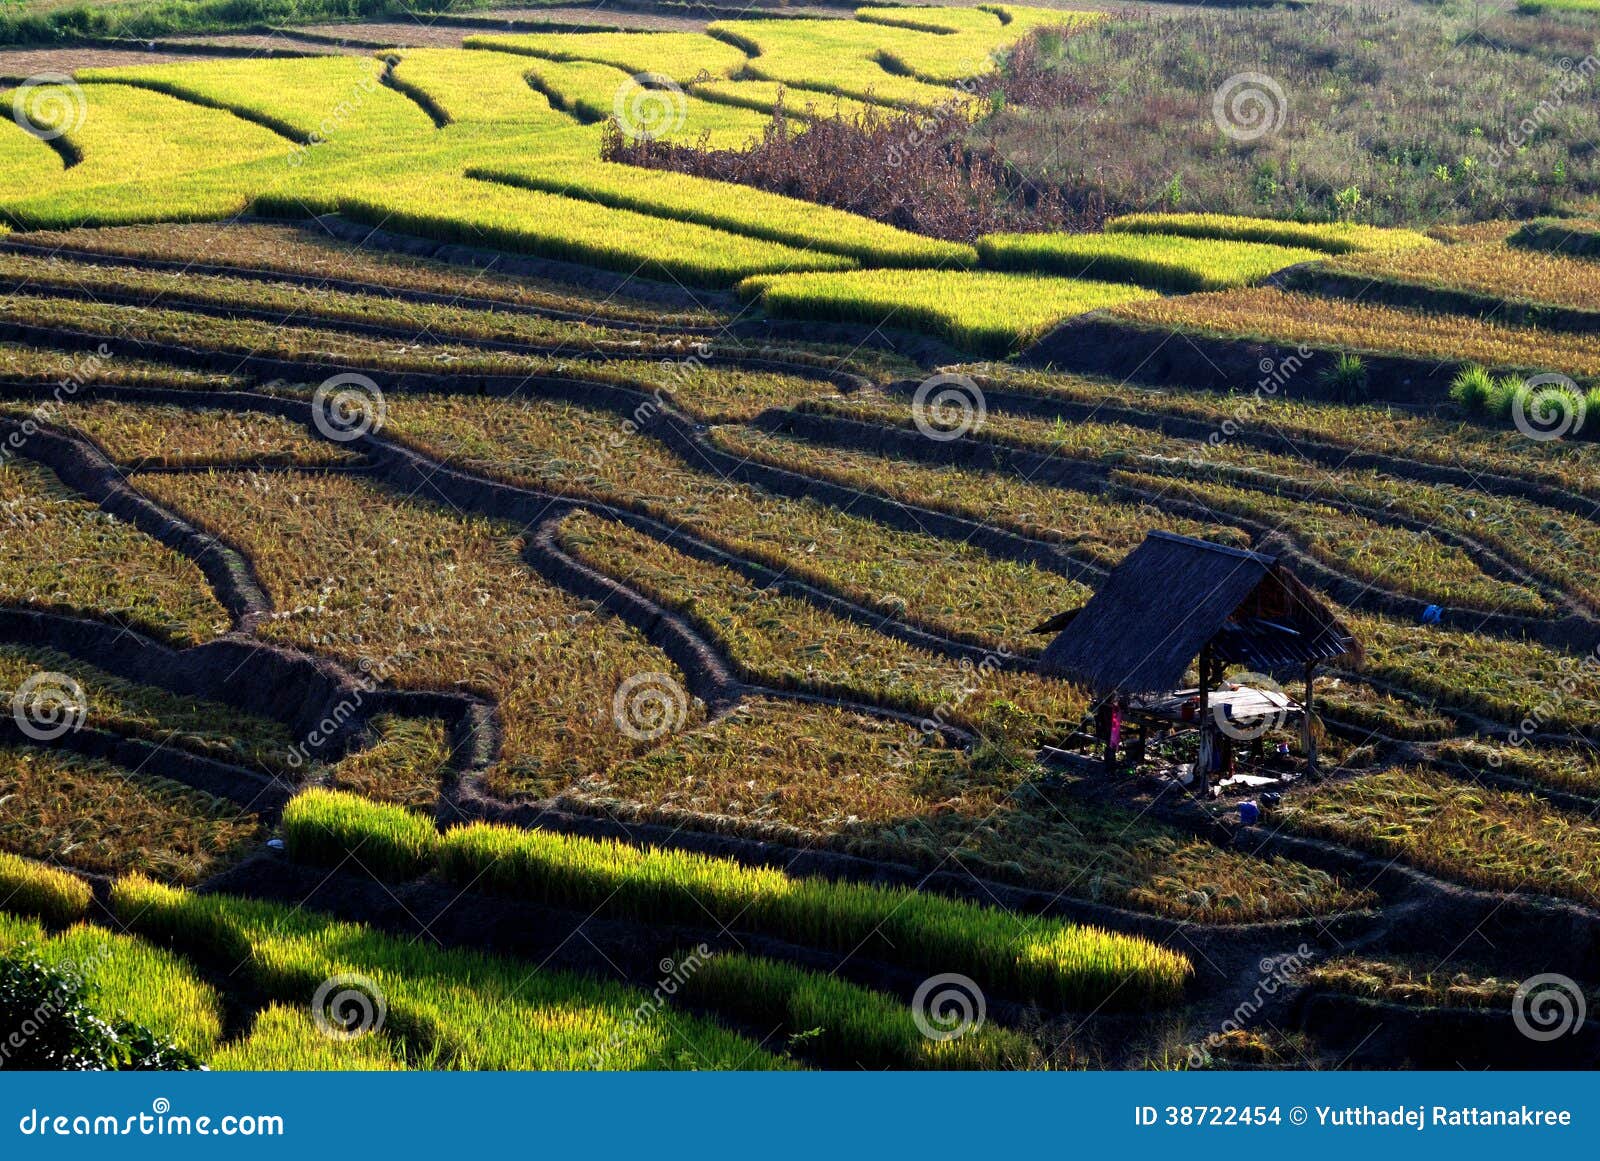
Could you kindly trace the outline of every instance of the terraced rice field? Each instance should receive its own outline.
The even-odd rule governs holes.
[[[0,124],[0,960],[88,964],[87,1009],[214,1070],[983,1068],[1150,1067],[1173,1061],[1344,1064],[1301,995],[1385,1005],[1402,1039],[1453,1007],[1507,1023],[1517,979],[1559,969],[1592,993],[1600,892],[1600,451],[1579,427],[1554,439],[1467,409],[1448,389],[1456,367],[1600,382],[1600,283],[1585,221],[1462,221],[1432,229],[1092,207],[1063,224],[1041,191],[1012,188],[993,225],[950,230],[840,194],[825,206],[780,183],[729,181],[612,160],[619,140],[737,152],[763,136],[780,104],[798,141],[828,117],[982,136],[1018,91],[1044,125],[1075,101],[1076,38],[1121,16],[1007,5],[717,19],[697,31],[480,30],[465,45],[285,59],[198,57],[82,72],[33,96],[34,132]],[[1102,691],[1050,670],[1047,646],[1155,531],[1273,555],[1361,644],[1318,674],[1313,778],[1295,730],[1238,753],[1267,783],[1200,790],[1194,721],[1128,746],[1114,771],[1089,739]],[[1274,1036],[1208,1039],[1284,949],[1305,944],[1312,968],[1263,1009]],[[989,1014],[954,1039],[927,1034],[924,986],[955,972],[981,992]],[[318,986],[354,972],[388,1017],[354,1037],[328,1034]],[[976,204],[991,194],[934,166],[917,197]],[[1138,593],[1148,619],[1187,611],[1185,575]],[[1003,86],[1047,67],[1061,91]],[[1264,675],[1300,698],[1299,664]],[[840,184],[874,158],[836,158]]]

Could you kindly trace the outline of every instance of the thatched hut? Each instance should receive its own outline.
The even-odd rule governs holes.
[[[1155,530],[1113,570],[1086,606],[1053,618],[1035,631],[1058,633],[1041,657],[1042,670],[1088,687],[1099,698],[1108,764],[1114,765],[1121,717],[1126,714],[1144,732],[1147,725],[1192,724],[1201,731],[1201,760],[1195,765],[1202,787],[1214,771],[1212,758],[1232,755],[1228,739],[1260,737],[1255,731],[1296,720],[1301,721],[1307,759],[1314,770],[1316,759],[1312,729],[1315,668],[1336,658],[1359,664],[1361,646],[1327,606],[1276,557]],[[1303,678],[1305,699],[1298,705],[1267,681],[1218,689],[1225,673],[1242,668],[1255,675]],[[1193,666],[1198,667],[1199,687],[1181,688]]]

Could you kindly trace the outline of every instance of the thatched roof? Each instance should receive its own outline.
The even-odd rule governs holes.
[[[1329,609],[1275,557],[1165,532],[1154,531],[1114,569],[1089,602],[1068,619],[1056,617],[1045,625],[1062,630],[1040,657],[1043,671],[1081,683],[1098,693],[1150,694],[1179,688],[1192,662],[1209,643],[1220,660],[1266,673],[1296,669],[1309,662],[1359,656],[1359,645]]]

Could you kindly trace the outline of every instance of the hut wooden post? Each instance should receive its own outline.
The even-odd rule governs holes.
[[[1317,771],[1318,759],[1315,735],[1313,726],[1314,704],[1314,680],[1315,662],[1307,662],[1305,669],[1305,692],[1303,710],[1303,743],[1308,762],[1308,772],[1314,775]]]

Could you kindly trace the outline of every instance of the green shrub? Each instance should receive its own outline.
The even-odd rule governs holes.
[[[283,816],[283,828],[288,852],[296,861],[333,866],[349,861],[382,879],[409,879],[423,872],[433,860],[439,837],[432,821],[402,807],[377,803],[343,791],[314,789],[301,793],[286,806]]]
[[[40,918],[63,926],[82,917],[92,901],[92,890],[87,882],[65,871],[44,864],[32,862],[8,853],[0,852],[0,909]]]
[[[106,1021],[91,1008],[89,989],[80,973],[65,966],[47,963],[25,948],[0,961],[0,1028],[9,1032],[0,1050],[0,1068],[42,1071],[176,1070],[197,1068],[199,1061],[188,1052],[139,1024]]]

